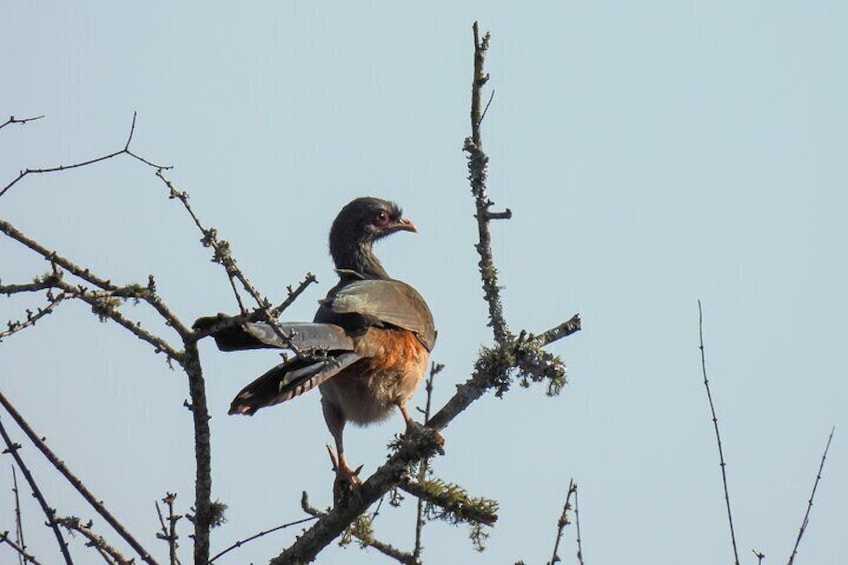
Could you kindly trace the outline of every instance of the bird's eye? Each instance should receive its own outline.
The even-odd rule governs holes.
[[[377,213],[376,219],[378,224],[385,224],[388,222],[389,218],[388,214],[384,211],[381,211]]]

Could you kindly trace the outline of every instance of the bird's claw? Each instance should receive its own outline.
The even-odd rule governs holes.
[[[359,475],[364,465],[359,466],[355,469],[351,469],[345,460],[343,456],[339,457],[330,445],[326,445],[327,450],[330,457],[333,469],[336,472],[337,480],[342,480],[352,487],[357,487],[362,484],[362,482]]]

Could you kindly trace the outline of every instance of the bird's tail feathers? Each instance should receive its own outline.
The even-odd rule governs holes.
[[[296,358],[274,367],[241,390],[230,405],[229,414],[252,415],[261,408],[287,401],[308,391],[335,375],[361,358],[358,354],[350,352],[335,356]]]

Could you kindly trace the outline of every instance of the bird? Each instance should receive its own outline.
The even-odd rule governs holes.
[[[329,236],[329,249],[339,280],[322,300],[312,322],[296,322],[221,324],[226,315],[200,318],[194,328],[210,330],[220,351],[262,348],[294,349],[296,355],[275,366],[242,389],[232,401],[228,414],[254,415],[260,409],[287,401],[316,387],[320,390],[323,417],[335,443],[335,452],[327,445],[336,475],[336,479],[354,487],[362,483],[358,476],[362,466],[354,469],[347,462],[343,438],[347,422],[362,426],[385,420],[397,407],[405,421],[407,433],[417,427],[406,406],[424,377],[436,338],[433,316],[424,298],[410,285],[390,277],[374,253],[373,244],[391,234],[403,231],[417,233],[416,225],[405,217],[397,203],[374,197],[360,197],[343,206],[332,224]]]

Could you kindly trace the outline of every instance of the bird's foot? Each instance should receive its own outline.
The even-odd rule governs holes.
[[[347,463],[343,455],[339,457],[331,446],[327,445],[327,450],[330,457],[333,469],[336,473],[336,481],[342,481],[353,488],[357,487],[362,484],[359,474],[364,466],[361,465],[354,470]]]
[[[408,438],[413,436],[418,433],[422,433],[431,434],[432,440],[439,446],[443,446],[445,442],[444,437],[436,430],[428,428],[421,424],[410,418],[406,422],[406,431],[404,435]]]

